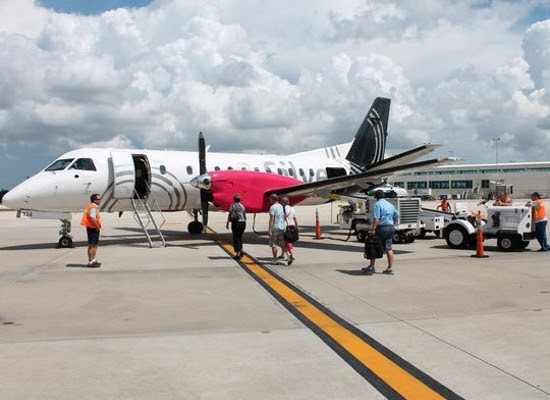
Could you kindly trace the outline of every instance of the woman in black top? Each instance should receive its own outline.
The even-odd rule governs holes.
[[[233,236],[233,245],[235,253],[236,253],[235,258],[239,259],[243,256],[243,252],[242,237],[246,227],[246,214],[245,207],[241,203],[241,198],[238,193],[233,196],[234,201],[231,205],[229,209],[228,218],[226,224],[226,228],[229,229],[229,224],[231,221],[231,228]]]

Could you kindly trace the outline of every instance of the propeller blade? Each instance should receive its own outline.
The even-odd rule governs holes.
[[[208,210],[209,206],[208,199],[209,196],[206,190],[202,189],[201,190],[201,206],[202,220],[204,227],[208,226]]]
[[[202,132],[200,132],[199,135],[198,143],[199,155],[199,171],[201,175],[205,174],[207,172],[206,163],[206,144],[204,136]]]
[[[200,132],[198,141],[199,159],[199,171],[202,177],[207,173],[206,162],[206,142],[204,136],[202,132]],[[201,205],[202,221],[205,228],[208,224],[208,220],[209,194],[206,188],[201,188],[200,191]],[[208,185],[210,183],[208,178]]]

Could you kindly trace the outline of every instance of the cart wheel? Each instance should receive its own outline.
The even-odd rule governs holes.
[[[366,231],[362,230],[358,230],[356,233],[357,240],[360,242],[364,243],[366,239]]]
[[[518,248],[518,242],[517,237],[513,236],[505,235],[506,236],[502,236],[498,237],[497,242],[497,246],[500,251],[507,252],[512,251]]]
[[[461,226],[452,226],[444,231],[444,235],[448,246],[454,249],[460,249],[465,248],[469,245],[468,236],[466,230]]]

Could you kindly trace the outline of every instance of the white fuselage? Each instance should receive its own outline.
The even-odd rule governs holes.
[[[64,154],[48,167],[20,184],[8,192],[3,199],[4,204],[13,209],[78,212],[88,204],[91,193],[100,193],[103,198],[102,209],[111,212],[127,211],[132,210],[131,198],[135,196],[134,190],[149,203],[156,202],[162,211],[175,211],[200,208],[200,193],[198,189],[190,185],[189,181],[200,174],[197,152],[181,151],[172,151],[87,148],[71,151]],[[323,180],[329,175],[327,169],[346,175],[350,173],[350,164],[345,158],[349,144],[288,155],[265,155],[226,153],[207,153],[207,170],[253,170],[289,176],[305,183]],[[329,199],[308,198],[306,204],[318,204]]]

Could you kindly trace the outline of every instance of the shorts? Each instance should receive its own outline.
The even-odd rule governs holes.
[[[276,247],[278,246],[283,248],[285,247],[284,234],[284,230],[277,229],[273,229],[272,235],[270,237],[269,243],[270,247]]]
[[[88,240],[88,245],[92,245],[97,246],[99,243],[100,230],[99,230],[92,228],[86,228],[87,232]]]
[[[386,251],[392,250],[393,237],[395,230],[395,225],[379,225],[376,231],[376,235],[379,239],[385,252]]]

